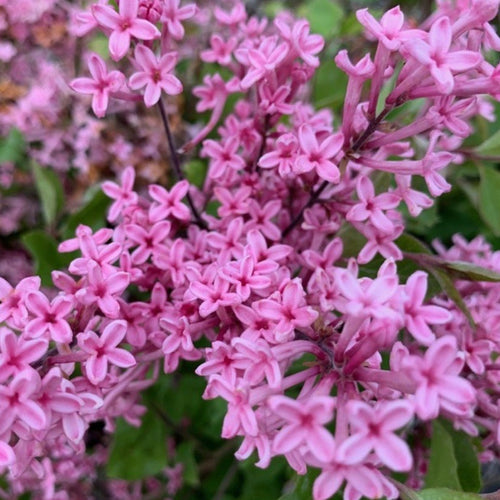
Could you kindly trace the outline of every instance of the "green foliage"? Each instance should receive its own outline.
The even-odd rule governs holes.
[[[34,261],[34,271],[41,279],[43,286],[52,286],[51,271],[67,267],[71,259],[75,255],[69,254],[62,254],[58,253],[58,243],[54,238],[44,231],[37,229],[26,233],[20,238],[25,247],[30,253]]]
[[[310,0],[298,8],[298,16],[306,18],[309,22],[311,27],[311,32],[319,34],[328,39],[337,35],[341,28],[344,15],[342,7],[337,3],[331,0]]]
[[[111,201],[101,190],[99,185],[96,189],[89,190],[87,194],[87,200],[81,208],[69,216],[64,225],[62,233],[64,238],[70,238],[74,236],[76,228],[80,224],[86,224],[94,230],[98,229],[106,225],[106,215],[107,209]]]
[[[165,425],[155,413],[149,410],[142,418],[142,425],[134,428],[122,419],[118,419],[115,433],[113,434],[110,455],[106,470],[109,477],[131,480],[136,480],[157,474],[167,465],[167,430]]]
[[[309,469],[307,473],[296,478],[293,490],[286,494],[280,497],[279,500],[310,500],[314,481],[318,475],[318,470]]]
[[[500,156],[500,130],[492,135],[481,144],[475,148],[475,153],[481,156]]]
[[[46,226],[51,227],[55,224],[56,220],[62,209],[64,204],[64,197],[63,188],[60,179],[54,171],[48,168],[43,168],[34,161],[31,163],[35,184],[41,204],[42,212]]]
[[[186,177],[190,184],[194,185],[201,189],[203,187],[208,168],[205,162],[198,159],[193,159],[186,163],[183,167],[184,172]]]
[[[433,430],[431,444],[429,466],[425,481],[426,488],[448,488],[459,491],[478,492],[481,486],[480,475],[480,469],[476,451],[472,445],[471,438],[464,433],[456,430],[446,421],[435,420],[432,425]]]
[[[0,139],[0,163],[7,162],[11,162],[17,164],[21,162],[24,158],[26,147],[23,135],[18,129],[12,128],[6,137]]]
[[[500,172],[490,166],[479,165],[478,167],[480,174],[479,199],[479,209],[484,221],[491,229],[495,236],[500,236]]]
[[[444,488],[434,488],[432,489],[424,489],[418,493],[418,498],[421,500],[481,500],[481,496],[473,493],[465,493],[452,490]]]

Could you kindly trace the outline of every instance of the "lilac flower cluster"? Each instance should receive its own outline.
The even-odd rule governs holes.
[[[137,101],[159,108],[171,147],[173,140],[162,96],[182,93],[182,83],[174,73],[187,22],[210,23],[218,28],[200,59],[225,69],[207,76],[193,92],[199,99],[196,110],[212,112],[208,120],[181,149],[171,148],[172,166],[180,178],[170,188],[152,183],[146,195],[134,191],[135,169],[129,165],[118,182],[106,181],[101,188],[113,201],[108,217],[111,227],[94,231],[81,224],[74,238],[60,244],[60,252],[80,251],[66,272],[54,271],[52,276],[59,293],[51,299],[41,290],[38,277],[28,277],[15,286],[0,281],[0,408],[2,412],[0,462],[18,491],[30,477],[48,478],[46,457],[63,448],[82,453],[84,433],[90,422],[104,418],[111,427],[117,414],[138,423],[142,412],[140,391],[154,383],[160,367],[169,374],[184,360],[197,362],[196,374],[207,379],[204,399],[221,398],[228,402],[221,437],[243,439],[235,457],[242,460],[257,452],[257,466],[264,468],[280,454],[299,475],[314,467],[320,471],[313,488],[314,500],[328,499],[341,489],[346,500],[399,497],[390,472],[409,472],[409,485],[421,487],[422,477],[415,465],[426,452],[422,441],[412,452],[407,442],[419,423],[442,417],[467,433],[482,438],[485,458],[495,455],[499,441],[498,355],[500,344],[497,310],[499,284],[458,281],[457,287],[476,325],[444,293],[428,298],[428,272],[419,269],[403,280],[397,267],[404,254],[398,243],[406,223],[398,209],[403,201],[412,217],[434,204],[432,199],[451,189],[445,177],[446,168],[462,160],[456,151],[472,131],[471,118],[480,115],[490,120],[493,111],[486,95],[500,96],[499,72],[482,55],[489,48],[500,49],[500,40],[488,22],[499,12],[497,0],[478,0],[450,7],[445,1],[420,28],[411,28],[397,6],[377,20],[365,9],[357,12],[357,18],[377,44],[373,61],[368,53],[356,63],[342,50],[334,61],[348,77],[343,116],[337,123],[329,109],[316,110],[306,103],[308,84],[318,67],[324,39],[310,32],[309,23],[281,13],[273,22],[248,16],[242,3],[235,2],[230,10],[181,5],[178,0],[121,0],[117,9],[103,0],[77,16],[82,33],[97,29],[109,37],[109,51],[113,61],[130,60],[128,75],[96,54],[89,56],[89,75],[71,81],[74,91],[92,95],[92,107],[98,118],[106,115],[111,100]],[[457,237],[450,251],[435,243],[442,259],[464,261],[500,272],[500,255],[479,239],[469,243]],[[183,178],[180,154],[192,154],[201,143],[200,156],[207,159],[208,171],[203,187],[198,189]],[[391,112],[416,99],[424,99],[417,120],[398,128],[391,126]],[[350,234],[361,234],[365,245],[353,255],[346,243]],[[376,255],[383,257],[374,275],[367,276],[362,265],[377,262]],[[223,119],[225,103],[234,93],[239,100]],[[131,285],[148,295],[146,300],[133,300]],[[393,182],[381,188],[375,180],[387,174]],[[421,177],[429,192],[420,191],[412,182]],[[412,144],[414,136],[424,145],[425,153]]]

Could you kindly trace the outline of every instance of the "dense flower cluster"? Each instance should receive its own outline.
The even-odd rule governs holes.
[[[474,322],[444,293],[428,298],[428,273],[417,269],[404,278],[398,271],[405,220],[398,209],[403,203],[414,217],[450,188],[445,169],[461,161],[457,150],[472,130],[470,119],[478,115],[492,119],[492,107],[484,94],[500,96],[499,72],[482,55],[487,49],[500,49],[500,40],[488,22],[498,13],[498,1],[479,0],[452,6],[445,2],[419,29],[410,26],[397,6],[377,20],[365,9],[356,12],[359,21],[376,44],[376,51],[354,63],[344,49],[334,59],[348,77],[343,116],[336,121],[328,109],[316,110],[306,103],[307,85],[318,67],[323,38],[310,32],[309,23],[281,13],[273,22],[248,16],[242,3],[235,2],[229,10],[180,5],[178,0],[120,0],[118,8],[103,0],[76,15],[81,35],[97,29],[108,37],[112,61],[131,61],[121,66],[90,53],[87,74],[70,82],[74,91],[91,95],[93,113],[102,118],[116,99],[159,106],[179,181],[169,187],[151,183],[146,193],[134,192],[135,170],[131,165],[123,170],[120,182],[106,181],[101,188],[112,200],[107,227],[95,231],[81,224],[74,238],[60,244],[60,252],[80,251],[67,270],[52,272],[58,295],[45,295],[36,276],[13,284],[0,280],[0,408],[2,412],[0,460],[15,491],[34,489],[39,498],[70,498],[60,487],[65,477],[47,457],[64,456],[78,464],[84,447],[83,437],[89,423],[104,418],[111,429],[116,416],[140,422],[140,391],[154,383],[160,366],[167,374],[176,370],[182,360],[197,361],[196,373],[208,380],[203,398],[222,398],[228,403],[221,436],[242,438],[236,457],[243,460],[256,451],[258,467],[266,468],[274,456],[283,455],[297,473],[319,469],[312,493],[315,500],[328,499],[342,488],[345,500],[395,498],[400,494],[389,478],[392,472],[409,472],[409,485],[420,487],[423,479],[416,462],[425,460],[426,423],[440,416],[483,441],[486,456],[496,453],[499,440],[498,356],[500,345],[497,283],[458,281],[456,285]],[[175,148],[162,95],[179,95],[183,85],[174,72],[188,21],[218,26],[200,60],[221,67],[193,90],[199,111],[211,111],[209,121],[181,148]],[[468,262],[500,272],[500,255],[479,238],[469,243],[457,237],[453,249],[435,245],[442,260]],[[198,145],[209,166],[204,184],[200,190],[183,178],[180,154],[193,153]],[[391,112],[421,97],[424,101],[417,120],[398,128],[391,126]],[[222,119],[227,98],[235,94],[238,99],[232,111]],[[360,234],[365,244],[353,251],[348,241]],[[145,300],[135,299],[130,286],[148,294]],[[362,265],[376,263],[376,273],[368,275]],[[419,178],[428,190],[415,187]],[[423,152],[411,141],[417,136]]]

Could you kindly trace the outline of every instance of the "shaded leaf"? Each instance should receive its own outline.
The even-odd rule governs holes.
[[[80,224],[85,224],[92,228],[94,231],[106,225],[106,217],[107,209],[111,202],[111,201],[99,188],[90,192],[89,200],[78,210],[68,217],[65,224],[63,232],[64,238],[70,238],[74,236],[76,228]]]
[[[51,169],[42,167],[33,161],[31,164],[35,182],[35,184],[41,204],[44,220],[47,226],[51,226],[55,223],[56,219],[62,208],[64,203],[64,197],[63,188],[60,180],[56,173]]]
[[[473,281],[500,282],[500,273],[489,269],[466,262],[458,261],[446,261],[443,265],[455,278],[460,279]]]
[[[495,156],[500,155],[500,129],[490,137],[483,142],[482,144],[475,148],[475,153],[482,156]]]
[[[197,159],[193,159],[184,165],[183,168],[185,176],[189,183],[196,186],[202,190],[204,184],[207,172],[207,167],[206,163],[202,161]]]
[[[336,3],[331,0],[310,0],[298,9],[298,14],[300,17],[304,17],[309,21],[311,28],[311,32],[319,34],[327,38],[332,37],[338,34],[343,21],[344,13],[342,8]]]
[[[425,480],[425,488],[441,487],[450,488],[456,490],[461,490],[461,484],[458,475],[458,466],[452,437],[441,423],[436,419],[432,424],[432,433],[429,464],[428,471]]]
[[[176,463],[183,463],[183,469],[182,473],[185,484],[192,486],[197,486],[200,482],[198,466],[195,456],[194,451],[195,446],[193,441],[185,441],[176,446]]]
[[[312,497],[312,492],[314,480],[315,480],[319,473],[317,470],[309,469],[306,474],[297,477],[293,490],[291,492],[281,496],[278,500],[310,500]]]
[[[40,276],[43,286],[52,286],[51,271],[64,268],[68,265],[73,256],[72,254],[60,254],[57,249],[59,244],[54,238],[42,230],[34,230],[24,234],[21,238],[22,242],[31,255],[34,261],[34,273]]]
[[[433,488],[431,489],[424,489],[418,493],[421,500],[481,500],[482,496],[472,493],[466,493],[445,488]]]
[[[0,163],[7,162],[19,163],[23,159],[26,146],[24,138],[21,132],[17,128],[12,128],[9,132],[7,136],[0,141]]]
[[[479,211],[484,221],[492,230],[495,236],[500,236],[500,172],[491,167],[479,165],[480,178],[479,193]]]
[[[473,445],[471,436],[467,435],[465,432],[454,429],[450,422],[443,420],[441,423],[453,440],[454,453],[457,463],[457,474],[463,491],[470,492],[479,492],[481,488],[481,470],[478,458],[478,453]]]
[[[141,427],[132,427],[123,419],[118,419],[115,433],[113,434],[110,454],[106,470],[109,477],[131,480],[138,480],[159,473],[167,464],[167,432],[164,424],[159,417],[149,410],[143,417]]]

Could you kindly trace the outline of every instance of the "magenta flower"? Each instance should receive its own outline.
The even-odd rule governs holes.
[[[127,0],[119,2],[119,10],[118,14],[112,7],[105,5],[92,5],[92,12],[95,18],[100,25],[111,30],[109,41],[109,48],[111,56],[114,60],[119,60],[126,54],[129,49],[132,36],[138,39],[145,40],[152,40],[161,36],[161,34],[155,26],[146,20],[138,18],[138,14],[139,0]]]
[[[288,53],[288,48],[286,43],[281,43],[277,45],[276,37],[266,37],[261,43],[258,48],[252,48],[248,50],[247,57],[250,68],[241,82],[241,89],[246,90],[258,81],[262,79],[268,74],[274,72],[279,64],[284,60]]]
[[[430,324],[443,324],[451,321],[452,317],[451,313],[444,308],[433,305],[423,305],[427,289],[427,274],[422,271],[417,271],[409,277],[404,288],[405,296],[404,304],[405,316],[405,326],[415,339],[424,345],[430,345],[435,340],[435,336],[428,326]]]
[[[334,183],[338,183],[340,179],[340,172],[336,164],[331,161],[340,152],[344,142],[343,134],[339,132],[336,134],[330,135],[325,139],[320,144],[312,127],[307,124],[303,124],[299,129],[298,135],[299,139],[300,147],[303,153],[296,158],[293,170],[297,173],[304,173],[313,170],[324,180]]]
[[[245,163],[241,156],[237,154],[240,144],[238,138],[232,137],[225,141],[222,145],[215,141],[211,140],[205,140],[203,144],[203,149],[201,155],[210,157],[211,161],[210,162],[209,177],[212,179],[220,179],[228,169],[239,170],[245,167]]]
[[[142,264],[147,261],[149,257],[152,257],[153,262],[157,262],[159,256],[163,253],[167,253],[166,241],[171,229],[171,223],[168,221],[159,221],[151,226],[148,230],[137,224],[130,224],[125,227],[127,237],[132,241],[133,246],[138,245],[132,254],[132,260],[135,265]]]
[[[105,62],[96,54],[92,54],[89,59],[88,65],[92,78],[83,77],[72,80],[70,87],[75,91],[80,93],[92,95],[92,108],[96,116],[100,118],[104,117],[109,103],[109,97],[111,93],[119,90],[125,84],[125,76],[119,71],[112,71],[108,73]],[[103,5],[99,7],[105,8]],[[124,4],[127,2],[121,2]]]
[[[80,302],[86,305],[90,305],[96,303],[103,313],[110,318],[115,318],[119,315],[120,307],[117,298],[128,286],[130,278],[128,273],[119,271],[111,274],[108,276],[103,276],[101,269],[97,264],[93,263],[88,270],[88,285],[79,290],[75,295]]]
[[[161,20],[165,25],[167,32],[174,40],[181,40],[184,36],[184,28],[181,22],[194,16],[198,10],[195,4],[189,4],[179,8],[180,0],[163,0],[163,12]]]
[[[30,340],[27,340],[14,334],[11,330],[5,327],[0,327],[0,380],[4,381],[9,377],[23,371],[29,364],[38,360],[46,353],[48,346],[48,341],[42,338]]]
[[[26,326],[25,332],[28,337],[43,337],[47,332],[51,340],[62,343],[70,343],[73,337],[73,333],[71,328],[66,319],[74,306],[73,301],[67,297],[63,296],[58,296],[50,303],[46,296],[39,292],[33,292],[27,295],[26,304],[28,308],[36,317],[29,322]]]
[[[116,221],[124,209],[137,203],[138,195],[133,190],[135,178],[135,171],[133,167],[129,166],[124,169],[121,175],[121,186],[111,181],[104,181],[101,187],[105,194],[114,201],[108,212],[108,220],[112,222]]]
[[[367,176],[361,175],[358,179],[356,188],[359,200],[359,203],[355,204],[349,211],[346,216],[347,220],[352,221],[362,221],[369,219],[374,226],[383,233],[390,233],[394,231],[394,226],[390,219],[385,215],[384,210],[392,209],[398,206],[400,199],[398,195],[388,192],[376,196],[373,184]]]
[[[190,210],[182,201],[188,192],[189,188],[189,184],[186,180],[176,183],[169,192],[161,186],[154,184],[149,186],[149,195],[155,202],[149,207],[149,218],[150,222],[157,222],[166,219],[171,216],[181,221],[188,221],[191,217]]]
[[[293,176],[293,169],[296,158],[298,149],[298,142],[296,136],[290,133],[287,133],[280,136],[276,141],[273,150],[265,154],[260,158],[258,163],[261,168],[273,168],[277,166],[280,176],[284,177]]]
[[[162,89],[168,95],[176,95],[182,92],[183,87],[179,79],[171,73],[175,66],[177,59],[177,54],[173,52],[166,53],[158,60],[152,51],[144,45],[140,44],[135,48],[135,60],[142,70],[135,73],[129,78],[129,87],[135,90],[145,86],[144,101],[148,108],[154,105],[160,100]]]
[[[415,395],[415,411],[421,419],[427,420],[436,418],[441,407],[446,410],[455,413],[461,411],[460,405],[468,406],[473,404],[476,398],[476,391],[468,380],[459,376],[463,366],[463,361],[457,357],[458,355],[455,336],[447,335],[433,342],[427,350],[424,357],[410,355],[403,358],[401,362],[403,368],[417,384],[417,389]]]
[[[429,68],[432,77],[439,91],[444,94],[449,94],[453,91],[454,83],[454,73],[466,71],[477,66],[481,63],[482,59],[481,55],[477,52],[467,50],[449,51],[452,41],[452,30],[450,20],[447,16],[442,16],[434,22],[429,32],[429,37],[428,42],[418,39],[413,39],[405,43],[405,49],[416,59],[422,64]]]
[[[23,421],[29,428],[36,430],[43,430],[47,425],[47,418],[45,413],[40,406],[32,398],[37,395],[41,385],[40,374],[31,368],[27,368],[17,374],[8,385],[0,385],[0,410],[2,413],[2,419],[0,423],[0,433],[2,434],[9,429],[16,419]]]
[[[230,37],[226,42],[217,34],[213,34],[210,39],[211,49],[203,51],[200,55],[201,59],[206,62],[216,62],[223,66],[228,66],[231,62],[232,54],[237,44],[236,38]]]
[[[295,22],[291,28],[281,19],[277,17],[275,24],[284,39],[288,41],[293,48],[308,66],[315,68],[319,66],[319,58],[315,55],[323,49],[324,45],[324,39],[320,35],[314,34],[310,34],[310,24],[305,20],[299,20]]]
[[[318,314],[313,308],[305,304],[304,291],[300,282],[297,278],[286,284],[280,296],[277,300],[269,299],[265,299],[256,303],[256,309],[261,315],[278,323],[275,336],[278,342],[284,342],[290,340],[294,335],[294,329],[297,327],[308,327],[314,322]]]
[[[285,396],[278,395],[269,397],[268,404],[274,413],[286,422],[273,440],[273,452],[284,454],[292,451],[302,445],[307,446],[310,452],[318,460],[322,462],[328,462],[334,457],[335,449],[335,444],[332,434],[323,426],[332,420],[335,400],[327,396],[313,396],[303,400],[297,401]]]
[[[353,465],[364,461],[372,449],[384,465],[396,471],[408,471],[412,466],[413,460],[408,444],[392,432],[407,424],[413,416],[413,409],[411,404],[404,400],[382,402],[373,407],[362,401],[349,401],[348,406],[349,417],[353,434],[339,446],[339,455],[344,463]]]
[[[126,334],[127,325],[125,321],[119,320],[110,323],[105,327],[100,337],[93,331],[80,332],[77,337],[78,345],[88,356],[85,363],[85,368],[87,377],[92,384],[96,385],[103,381],[107,375],[109,363],[122,368],[128,368],[134,366],[136,363],[134,356],[127,350],[117,347],[122,341]]]

